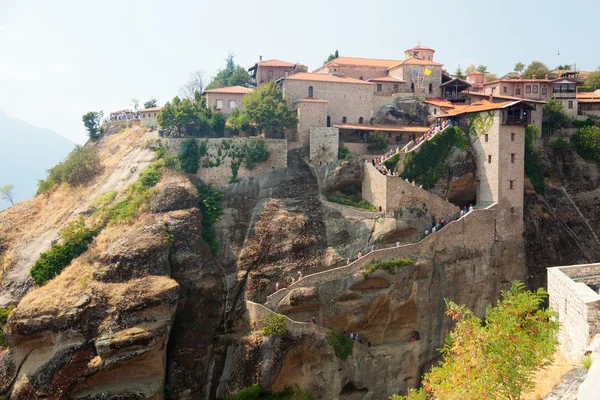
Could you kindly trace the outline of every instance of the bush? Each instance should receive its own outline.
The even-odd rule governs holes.
[[[352,354],[353,350],[354,341],[348,337],[344,335],[334,331],[330,331],[328,334],[328,338],[331,344],[334,349],[335,354],[339,359],[345,360]]]
[[[158,183],[161,174],[160,169],[164,164],[163,160],[155,162],[141,173],[140,178],[141,183],[144,187],[149,188],[154,186]]]
[[[198,169],[201,151],[195,139],[193,138],[188,138],[182,141],[179,153],[179,162],[183,171],[189,173],[196,173]]]
[[[14,305],[10,305],[10,306],[4,308],[0,308],[0,346],[3,347],[7,346],[4,335],[3,331],[9,315],[11,312],[15,307]]]
[[[372,205],[366,200],[365,200],[360,197],[353,197],[331,196],[326,196],[328,201],[344,205],[349,206],[355,207],[371,211],[376,211],[376,207]]]
[[[421,149],[418,153],[412,152],[408,153],[404,162],[404,171],[401,175],[403,179],[414,180],[422,183],[424,188],[428,189],[432,188],[441,177],[445,167],[445,160],[454,147],[463,149],[467,146],[468,142],[466,138],[458,127],[449,127],[443,134],[435,136],[431,139],[422,144]]]
[[[223,197],[221,193],[213,188],[209,185],[202,185],[199,189],[199,196],[200,200],[199,207],[202,213],[202,230],[203,239],[207,244],[215,256],[218,250],[218,242],[214,230],[213,224],[220,219],[220,215],[224,212],[221,204]]]
[[[244,166],[249,170],[253,170],[255,163],[262,162],[268,160],[270,156],[270,152],[266,148],[265,141],[258,139],[254,139],[248,144],[244,144],[243,150]]]
[[[390,142],[387,134],[383,132],[379,131],[376,131],[368,133],[368,143],[371,143],[367,147],[368,150],[372,152],[382,151],[386,149]]]
[[[587,160],[599,162],[600,160],[600,128],[593,126],[586,126],[579,129],[571,138],[571,142],[580,156]]]
[[[258,383],[253,385],[242,389],[232,396],[226,395],[224,400],[252,400],[259,399],[262,392],[262,389]]]
[[[400,153],[396,153],[391,157],[389,158],[384,161],[384,165],[388,170],[393,171],[394,171],[400,159]]]
[[[533,142],[536,137],[539,137],[539,130],[535,125],[529,124],[525,130],[525,154],[524,161],[525,173],[530,180],[534,188],[537,193],[544,194],[545,190],[545,186],[543,173],[541,163],[540,163],[538,154],[533,150]]]
[[[264,392],[258,383],[242,389],[234,395],[225,394],[225,400],[311,400],[310,394],[305,390],[301,389],[296,385],[295,391],[290,387],[285,387],[283,392],[277,393]]]
[[[350,152],[348,148],[342,143],[340,143],[338,149],[338,160],[346,159],[349,158],[350,154]]]
[[[584,356],[582,360],[582,367],[588,372],[592,364],[592,359],[590,354],[588,354]]]
[[[572,148],[572,144],[561,138],[558,138],[558,139],[550,143],[550,147],[554,150],[561,150],[568,149]]]
[[[59,231],[59,237],[63,239],[63,244],[54,244],[49,251],[40,254],[40,258],[35,263],[29,272],[37,285],[42,285],[57,275],[74,259],[86,251],[89,245],[98,232],[87,227],[81,215],[79,218],[69,223]]]
[[[72,186],[77,186],[86,184],[100,172],[102,168],[96,149],[93,147],[88,147],[76,146],[67,157],[64,161],[49,169],[47,179],[38,181],[38,195],[49,191],[55,184],[66,183]]]
[[[386,271],[391,274],[395,274],[400,267],[409,266],[414,264],[414,260],[407,258],[402,257],[391,260],[384,261],[377,263],[371,263],[361,271],[365,274],[371,273],[379,269],[382,269]]]
[[[261,330],[264,335],[269,336],[273,336],[277,337],[285,335],[287,332],[287,321],[286,317],[280,314],[270,314],[261,320],[264,324],[263,328]]]
[[[579,129],[587,126],[593,126],[595,125],[595,121],[591,118],[588,118],[585,120],[572,119],[571,122],[574,127]]]

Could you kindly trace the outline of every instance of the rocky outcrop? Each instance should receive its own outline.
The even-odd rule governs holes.
[[[398,98],[395,99],[393,104],[382,106],[375,114],[374,119],[374,123],[379,124],[390,124],[407,125],[426,126],[428,113],[427,107],[419,100],[407,98]]]
[[[476,163],[471,149],[468,147],[461,149],[454,147],[448,156],[444,164],[444,169],[440,178],[431,192],[457,205],[463,206],[476,203],[476,184],[475,180],[476,168]]]

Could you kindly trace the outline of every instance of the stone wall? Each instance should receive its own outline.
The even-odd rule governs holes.
[[[234,93],[212,92],[206,92],[206,103],[209,108],[216,108],[221,110],[224,115],[229,115],[234,109],[238,108],[243,109],[242,101],[245,95],[246,94],[240,93]],[[222,101],[222,107],[217,107],[217,101]],[[230,107],[230,101],[234,102],[233,107]]]
[[[327,127],[327,123],[328,103],[323,100],[302,100],[295,103],[294,105],[298,113],[297,133],[296,140],[304,145],[308,145],[310,141],[310,128]]]
[[[314,165],[328,164],[337,162],[338,158],[339,132],[338,128],[319,127],[319,128],[310,128],[310,162]]]
[[[287,168],[287,140],[283,139],[230,138],[216,139],[208,139],[196,138],[198,145],[205,140],[207,144],[207,155],[201,158],[197,175],[204,183],[211,184],[218,188],[224,187],[228,185],[232,176],[231,161],[233,161],[230,156],[232,147],[241,148],[244,143],[249,143],[253,140],[264,140],[268,151],[270,152],[269,158],[264,162],[256,163],[252,170],[245,169],[243,161],[238,170],[238,178],[244,178],[262,174],[276,169]],[[167,151],[171,154],[178,155],[181,143],[185,138],[165,138]],[[214,167],[206,166],[208,162],[213,162]],[[217,167],[217,158],[219,164]],[[230,148],[228,151],[227,144]],[[219,157],[219,150],[221,154]]]
[[[558,319],[560,326],[558,338],[559,344],[567,359],[573,362],[579,362],[585,349],[596,334],[600,333],[600,296],[584,283],[574,281],[571,277],[576,278],[596,274],[600,272],[600,264],[591,264],[587,265],[580,265],[548,268],[548,287],[550,307],[558,313]]]
[[[344,76],[365,81],[372,78],[387,76],[387,66],[355,66],[353,65],[329,67],[324,65],[313,72],[318,73]]]

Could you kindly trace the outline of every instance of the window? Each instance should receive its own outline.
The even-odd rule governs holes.
[[[308,97],[311,98],[313,97],[313,88],[314,87],[310,86],[308,88]]]
[[[358,124],[363,124],[364,120],[363,117],[360,117],[358,121],[360,123]]]
[[[526,85],[526,93],[531,93],[531,85]]]
[[[496,90],[496,87],[492,87],[491,89],[491,93],[494,94]]]
[[[216,100],[216,108],[219,109],[223,108],[223,100]]]
[[[484,137],[485,140],[483,141],[488,142],[489,138],[489,135],[487,134],[485,134]]]
[[[347,118],[344,116],[342,119],[342,123],[347,123]]]
[[[234,100],[229,100],[229,108],[233,109],[236,108],[236,101]]]
[[[568,109],[573,109],[573,101],[568,101]]]
[[[509,183],[509,189],[512,190],[514,189],[514,182],[515,182],[514,180],[510,180]]]
[[[431,82],[429,85],[429,93],[431,94],[433,90],[433,86]]]
[[[488,163],[491,163],[492,161],[492,156],[490,155],[488,155]]]
[[[506,93],[508,92],[508,87],[507,86],[503,86],[503,92]]]
[[[437,114],[437,108],[434,108],[434,115]]]
[[[515,93],[517,95],[521,95],[521,90],[520,88],[516,88]]]
[[[511,153],[511,163],[515,163],[515,153]]]
[[[538,93],[538,85],[533,85],[533,93]]]
[[[415,87],[414,83],[411,83],[411,92],[415,93],[413,92],[415,92]]]
[[[394,90],[398,90],[398,84],[394,84],[393,87]]]
[[[269,72],[268,70],[268,75],[269,79],[272,79],[273,77],[273,72],[271,69]]]
[[[547,94],[547,89],[548,88],[544,87],[542,89],[542,95],[546,96]]]
[[[377,92],[381,92],[382,90],[382,84],[377,84]]]
[[[331,127],[331,120],[330,116],[327,116],[327,127]]]
[[[289,76],[289,71],[284,71],[284,75],[285,77]]]
[[[362,80],[363,80],[363,76],[360,76],[359,79]]]
[[[514,214],[515,212],[515,207],[511,207],[510,210],[511,214]]]

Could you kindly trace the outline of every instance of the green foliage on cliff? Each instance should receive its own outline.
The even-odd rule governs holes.
[[[341,160],[346,159],[350,157],[350,152],[348,148],[342,143],[340,141],[338,149],[338,160]]]
[[[9,315],[11,311],[15,308],[15,305],[11,305],[9,306],[4,308],[0,308],[0,347],[3,347],[7,345],[4,335],[3,331]]]
[[[395,153],[393,156],[385,160],[384,163],[383,163],[386,168],[391,171],[394,171],[400,159],[400,153]]]
[[[371,152],[375,152],[382,151],[386,149],[390,142],[388,135],[384,132],[378,131],[368,132],[368,142],[367,149]]]
[[[395,274],[400,267],[409,266],[414,264],[413,259],[401,257],[396,259],[383,261],[376,263],[372,263],[367,266],[362,270],[363,274],[368,274],[380,269],[384,270],[391,274]]]
[[[103,116],[103,111],[98,112],[90,111],[82,116],[82,120],[85,126],[88,131],[88,133],[90,140],[94,141],[98,139],[102,133],[101,123]]]
[[[86,251],[89,245],[98,232],[86,226],[82,216],[72,221],[59,231],[59,237],[62,238],[62,243],[52,245],[49,251],[40,254],[40,258],[35,263],[29,272],[37,285],[42,285],[60,273],[64,267],[68,266],[72,260]]]
[[[65,183],[72,186],[77,186],[86,184],[100,172],[102,168],[98,154],[95,148],[91,146],[87,147],[77,146],[69,154],[66,159],[50,169],[45,180],[39,180],[37,195],[47,192],[53,188],[55,184]]]
[[[201,156],[201,152],[199,146],[194,138],[188,138],[182,141],[179,152],[178,157],[182,170],[188,173],[196,173],[198,169],[199,165],[199,161]],[[206,144],[204,148],[206,149]]]
[[[275,336],[277,337],[285,335],[287,332],[287,321],[286,317],[280,314],[270,314],[261,320],[264,324],[263,328],[261,330],[263,334],[267,336]]]
[[[243,153],[244,165],[248,170],[252,170],[256,163],[263,162],[269,159],[270,153],[267,149],[264,140],[257,139],[253,139],[248,143],[243,144]]]
[[[376,211],[376,207],[372,205],[366,200],[358,196],[340,196],[326,195],[327,201],[328,201],[344,205],[363,209],[371,211]]]
[[[596,126],[585,126],[577,130],[577,133],[571,137],[571,142],[580,156],[587,160],[591,161],[600,162],[600,129]]]
[[[330,342],[334,349],[335,355],[339,358],[343,360],[347,359],[352,353],[353,349],[354,341],[348,337],[344,335],[334,331],[330,331],[328,334],[328,338]]]
[[[224,212],[221,204],[224,196],[218,191],[214,189],[209,185],[202,184],[198,191],[200,200],[199,207],[202,213],[202,217],[203,239],[207,244],[215,256],[218,250],[218,244],[214,229],[213,224],[220,219],[220,215]]]
[[[224,132],[224,120],[223,116],[207,107],[205,98],[197,91],[193,99],[186,98],[181,99],[177,96],[163,106],[157,117],[158,124],[166,131],[168,136],[180,137],[185,136],[206,136],[212,131],[219,133]]]
[[[568,115],[564,111],[562,104],[560,100],[554,99],[549,99],[546,104],[543,105],[542,130],[542,135],[545,137],[550,136],[568,124],[570,120]]]
[[[234,395],[226,395],[224,400],[311,400],[311,395],[305,390],[301,389],[296,385],[295,391],[292,387],[285,387],[284,392],[274,393],[263,391],[259,384],[254,384],[254,385],[244,388],[239,391]]]
[[[446,299],[447,313],[456,323],[455,328],[448,334],[444,347],[441,349],[443,360],[424,376],[420,390],[411,390],[407,396],[392,396],[393,400],[458,399],[499,398],[508,399],[518,399],[526,391],[534,387],[535,372],[551,363],[557,344],[558,323],[554,317],[556,313],[543,305],[548,294],[541,288],[534,291],[527,291],[523,282],[513,282],[510,290],[502,291],[502,297],[496,306],[488,306],[484,320],[477,317],[464,305],[460,306]]]
[[[531,124],[525,128],[525,146],[524,163],[525,173],[530,180],[537,193],[544,194],[545,190],[544,177],[542,168],[538,154],[534,151],[533,144],[535,138],[539,137],[539,130],[535,125]]]
[[[422,183],[424,188],[428,189],[432,188],[441,177],[445,167],[445,160],[453,148],[464,149],[468,144],[468,140],[458,127],[448,127],[443,133],[439,134],[422,144],[419,153],[413,152],[408,153],[404,163],[404,170],[401,175],[403,179],[414,180],[418,183]]]

